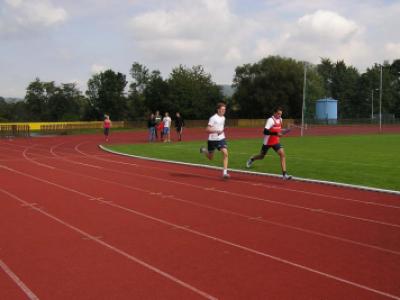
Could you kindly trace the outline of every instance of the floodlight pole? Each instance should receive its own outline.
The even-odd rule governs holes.
[[[374,102],[374,89],[372,89],[371,94],[371,120],[373,123],[374,113],[374,104],[373,106]]]
[[[380,133],[382,130],[382,83],[383,71],[383,67],[384,66],[380,65],[380,86],[379,103],[379,127]]]
[[[305,108],[306,90],[307,71],[307,66],[305,62],[304,64],[304,75],[303,90],[303,94],[302,109],[302,113],[301,130],[301,136],[303,136],[304,132],[304,120]]]

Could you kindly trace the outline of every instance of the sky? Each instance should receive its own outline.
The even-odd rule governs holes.
[[[341,60],[363,72],[373,64],[400,58],[400,0],[189,0],[0,0],[0,97],[24,97],[27,86],[38,77],[42,81],[53,81],[57,84],[75,82],[83,93],[86,89],[88,80],[96,73],[109,69],[125,74],[130,82],[129,70],[134,62],[138,62],[152,70],[159,70],[164,78],[168,78],[173,68],[182,65],[189,67],[201,64],[216,84],[231,84],[237,66],[258,61],[271,55],[278,55],[316,64],[324,57],[334,62]]]

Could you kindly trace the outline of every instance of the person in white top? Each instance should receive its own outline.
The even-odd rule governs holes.
[[[208,145],[207,150],[204,146],[200,148],[200,153],[204,154],[209,160],[213,160],[215,148],[223,154],[223,178],[226,179],[231,178],[227,171],[228,169],[228,153],[227,144],[225,138],[224,129],[225,121],[226,103],[220,102],[217,106],[217,113],[212,116],[209,120],[206,130],[209,134],[208,141]]]
[[[170,142],[170,129],[172,120],[171,119],[168,112],[166,112],[164,118],[163,117],[163,122],[164,126],[163,131],[164,142]]]

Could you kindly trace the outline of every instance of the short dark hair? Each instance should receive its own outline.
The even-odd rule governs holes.
[[[224,106],[226,107],[226,103],[224,102],[219,102],[217,105],[217,110]]]
[[[274,113],[278,112],[279,111],[283,111],[282,107],[276,107],[274,111]]]

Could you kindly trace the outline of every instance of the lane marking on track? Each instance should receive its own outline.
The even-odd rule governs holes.
[[[309,195],[320,197],[335,199],[359,203],[362,204],[376,206],[389,208],[400,209],[400,206],[386,204],[369,201],[364,201],[359,199],[355,199],[351,198],[338,196],[330,194],[326,194],[290,188],[268,184],[260,183],[254,183],[250,181],[245,181],[241,180],[236,182],[234,178],[230,180],[238,183],[242,183],[254,186],[258,186],[276,189],[277,190],[282,190]],[[102,148],[101,145],[99,147],[107,152],[118,155],[122,157],[131,157],[140,159],[165,163],[165,162],[188,166],[199,167],[210,169],[221,169],[217,167],[210,166],[193,164],[162,160],[155,159],[114,152],[105,148]],[[280,175],[265,173],[261,173],[238,170],[233,170],[231,171],[253,175],[260,175],[266,177],[281,177]],[[165,171],[165,168],[160,168],[149,166],[143,167],[137,163],[136,165],[137,167],[157,169]],[[383,190],[381,191],[388,192],[400,195],[400,192]],[[106,160],[111,162],[118,163],[118,161],[114,160]],[[215,177],[208,176],[204,176],[211,179],[215,179]],[[308,181],[319,183],[321,183],[311,179]],[[174,181],[170,181],[175,183],[184,184],[184,183]],[[140,174],[134,174],[137,176],[147,176]],[[158,180],[164,180],[160,178],[152,177]],[[299,178],[295,178],[298,180],[307,182],[307,180],[300,180]],[[181,172],[181,173],[190,175],[190,173]],[[339,187],[344,187],[338,184]],[[352,185],[350,188],[354,188]],[[95,159],[97,157],[92,157]]]
[[[305,229],[276,222],[273,222],[266,220],[261,221],[264,223],[274,224],[273,225],[298,231],[323,237],[353,244],[360,246],[394,254],[400,255],[400,252],[393,250],[348,239],[337,236],[326,234],[311,230]],[[154,192],[152,191],[134,187],[116,182],[108,180],[100,179],[96,177],[91,176],[64,170],[59,171],[92,179],[103,182],[120,186],[136,191],[147,193],[154,196],[160,196],[163,194],[160,192]],[[209,206],[204,206],[199,204],[195,202],[185,200],[177,198],[173,198],[177,201],[180,201],[192,205],[206,208],[246,218],[252,217],[226,210],[219,209]],[[181,184],[206,190],[210,190],[219,192],[221,190],[211,187],[206,188],[195,185],[177,182]],[[30,175],[14,170],[19,173],[38,180],[38,179]],[[243,197],[252,198],[252,197],[240,194],[235,194],[236,196]],[[160,178],[150,176],[142,175],[137,175],[151,178],[158,179]],[[307,207],[303,209],[313,212],[313,208],[307,208]],[[257,199],[255,200],[270,202],[270,200]],[[320,211],[316,210],[315,213],[325,213],[325,211]],[[387,224],[376,223],[381,225],[385,225]],[[61,187],[54,183],[50,183],[52,184]],[[169,182],[175,182],[173,181],[166,180]],[[117,172],[120,173],[129,173],[123,172]],[[350,216],[350,218],[356,218],[351,216]],[[372,220],[374,224],[375,220]],[[281,205],[278,201],[277,203]]]
[[[29,299],[34,300],[39,300],[39,298],[33,293],[31,289],[29,289],[26,285],[10,268],[0,259],[0,266],[3,270],[12,280],[16,284],[17,284],[20,289],[26,294]]]
[[[294,204],[285,203],[268,199],[237,193],[211,187],[207,187],[191,184],[180,182],[178,181],[165,179],[147,175],[139,174],[134,174],[126,172],[119,171],[113,170],[108,170],[111,172],[122,174],[130,175],[154,179],[155,180],[177,184],[193,187],[198,189],[207,190],[224,194],[228,194],[233,196],[240,197],[273,204],[282,206],[304,210],[317,213],[330,215],[340,217],[366,222],[398,228],[400,228],[400,224],[385,222],[367,218],[358,217],[329,211],[317,208],[312,208]],[[89,176],[90,177],[101,181],[105,181],[103,180]],[[85,174],[80,176],[86,176]]]
[[[37,165],[54,170],[56,169],[55,167],[45,164],[43,164],[32,159],[27,155],[28,151],[36,146],[37,145],[32,145],[27,147],[26,147],[24,151],[23,152],[23,157],[30,162]]]
[[[184,287],[205,298],[208,299],[216,300],[217,298],[199,289],[156,267],[136,257],[129,254],[118,248],[113,246],[106,242],[101,240],[101,237],[92,235],[59,218],[36,207],[31,207],[36,211],[41,214],[76,232],[84,237],[109,249],[116,253],[121,255],[130,260],[174,282],[179,285]],[[12,198],[24,204],[28,205],[29,203],[15,195],[10,193],[7,191],[0,188],[0,191]]]
[[[65,142],[61,143],[60,143],[51,147],[50,152],[53,156],[65,161],[67,161],[74,164],[81,165],[86,167],[90,167],[98,169],[104,169],[103,167],[95,165],[83,163],[75,161],[72,160],[61,156],[56,154],[55,151],[56,148],[63,144],[65,144]]]
[[[283,258],[279,257],[254,249],[213,236],[168,221],[154,217],[127,207],[122,206],[115,203],[102,200],[99,201],[105,203],[105,204],[134,214],[153,221],[191,233],[198,236],[224,244],[232,247],[268,258],[312,273],[343,283],[365,290],[381,295],[394,299],[400,300],[398,296],[357,283],[328,273],[299,264]],[[71,189],[62,186],[46,180],[37,178],[37,180],[47,182],[50,184],[58,186],[61,188],[66,189],[79,194],[83,194],[81,192]],[[20,201],[25,202],[25,201],[10,193],[0,188],[0,191],[7,194]],[[43,211],[40,208],[34,207],[32,208],[46,215],[50,216],[50,214]],[[108,246],[108,244],[99,240],[95,240],[97,242]],[[90,238],[94,238],[88,234],[87,234]],[[91,195],[87,198],[93,198]]]
[[[325,194],[295,189],[286,188],[281,186],[268,185],[260,183],[255,183],[248,181],[240,181],[240,183],[245,183],[256,186],[263,186],[279,190],[285,190],[297,193],[302,193],[315,196],[336,199],[355,202],[370,205],[392,208],[396,209],[400,209],[400,206],[391,205],[373,202],[371,201],[366,201],[344,197],[331,195],[332,194]],[[101,145],[98,145],[100,149],[113,154],[116,154],[122,157],[132,157],[140,159],[161,162],[170,162],[176,164],[187,165],[197,167],[209,168],[214,169],[220,169],[217,167],[209,166],[193,164],[184,163],[173,161],[169,161],[156,159],[145,157],[137,156],[115,152],[106,148]],[[97,158],[99,157],[89,155],[79,150],[77,146],[74,148],[80,153],[86,156],[103,161],[129,165],[129,163],[121,162],[117,160],[103,159]],[[275,174],[262,173],[243,171],[239,170],[239,172],[254,175],[260,175],[272,177],[281,177]],[[152,167],[146,166],[145,169],[150,168],[164,170],[166,170],[162,168]],[[379,190],[378,191],[388,192],[393,193],[391,192],[397,193],[397,191]],[[140,165],[136,164],[130,164],[136,166],[141,167]],[[339,185],[340,188],[342,185],[334,183],[333,185]],[[312,182],[317,182],[314,180],[309,180]],[[350,186],[350,188],[354,188],[354,186]],[[307,181],[306,179],[301,181]],[[367,187],[367,190],[371,189]],[[374,188],[373,191],[377,191]],[[88,142],[84,142],[83,144]],[[210,176],[206,176],[210,178]]]
[[[355,189],[393,194],[400,195],[400,191],[368,187],[368,186],[355,185],[329,181],[321,180],[307,179],[309,178],[294,177],[293,180],[313,183],[324,184],[328,185]],[[190,163],[181,162],[169,160],[152,158],[135,155],[127,154],[118,152],[108,149],[102,145],[97,145],[104,151],[118,155],[137,158],[140,159],[159,162],[169,163],[188,166],[199,167],[209,169],[215,169],[219,170],[222,168],[207,165]],[[238,169],[229,169],[229,171],[243,174],[281,178],[281,175],[266,173],[247,171],[242,170]]]
[[[101,158],[104,157],[110,157],[107,155],[97,155],[99,154],[94,155],[90,155],[83,152],[79,149],[81,145],[88,143],[87,141],[79,144],[78,144],[74,147],[75,151],[85,156],[86,157],[93,158],[102,161],[116,163],[126,165],[136,166],[138,165],[134,163],[130,163],[124,162]]]

